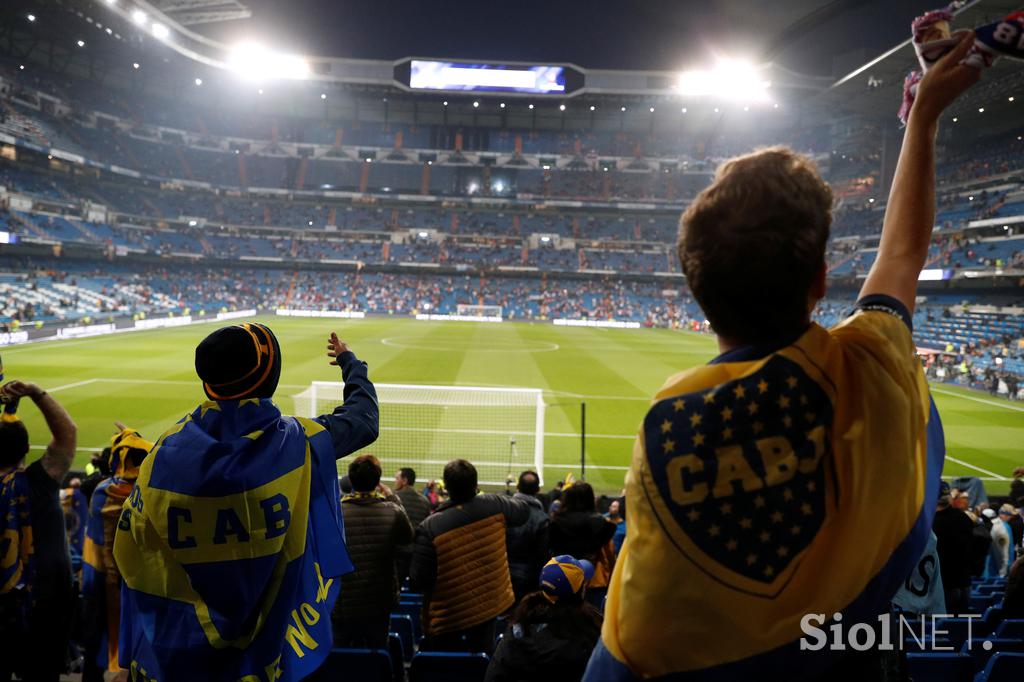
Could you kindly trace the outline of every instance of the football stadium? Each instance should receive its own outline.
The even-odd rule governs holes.
[[[4,0],[0,23],[0,680],[409,680],[865,680],[949,682],[1024,680],[1024,117],[1024,6],[1005,1],[813,0],[481,5],[302,0]]]

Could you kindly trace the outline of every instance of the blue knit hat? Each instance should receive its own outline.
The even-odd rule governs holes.
[[[578,560],[569,555],[560,555],[553,558],[543,567],[540,577],[541,592],[551,601],[555,602],[560,598],[578,594],[594,575],[594,567],[592,563],[586,560]]]

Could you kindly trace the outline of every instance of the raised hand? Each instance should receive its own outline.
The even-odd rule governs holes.
[[[350,350],[346,343],[340,340],[335,332],[331,332],[328,342],[327,348],[329,357],[333,358],[330,364],[335,366],[339,365],[337,358],[342,354]]]

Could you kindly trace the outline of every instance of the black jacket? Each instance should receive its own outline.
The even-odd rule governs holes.
[[[524,525],[507,528],[507,541],[509,565],[511,579],[517,599],[527,592],[538,589],[540,571],[549,558],[548,547],[548,517],[544,510],[542,503],[537,497],[516,492],[514,498],[529,505],[529,517]]]
[[[972,563],[972,547],[974,524],[965,512],[950,506],[936,512],[933,523],[933,530],[937,538],[937,550],[943,586],[945,590],[969,587],[971,583]]]
[[[345,524],[346,546],[356,571],[342,578],[342,589],[334,610],[334,618],[344,620],[366,619],[386,615],[397,601],[399,589],[395,560],[399,547],[408,543],[413,538],[413,529],[400,502],[393,496],[387,499],[376,495],[357,494],[344,496],[341,505]]]
[[[594,557],[610,541],[616,530],[615,524],[596,512],[572,511],[574,512],[558,513],[551,520],[548,532],[550,552],[552,556],[567,554],[579,559]]]
[[[573,619],[569,626],[556,627],[546,623],[516,624],[508,627],[493,656],[487,671],[485,682],[578,682],[582,677],[593,649],[600,635],[600,625],[580,612],[578,618]]]
[[[395,491],[395,495],[399,498],[414,529],[430,514],[431,508],[430,504],[424,495],[419,492],[412,486],[408,486],[399,490]]]

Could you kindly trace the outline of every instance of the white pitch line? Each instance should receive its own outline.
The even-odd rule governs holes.
[[[995,473],[951,456],[947,455],[945,459],[980,472],[986,474],[987,476],[994,477],[992,480],[1008,481],[1013,480],[1010,478],[1002,477]]]
[[[1016,411],[1024,412],[1024,407],[1017,406],[962,394],[962,393],[940,389],[933,386],[930,391],[980,403]]]
[[[47,389],[46,390],[51,393],[56,392],[67,389],[88,385],[95,383],[100,380],[96,379],[89,379],[73,383],[62,385],[55,387]]]

